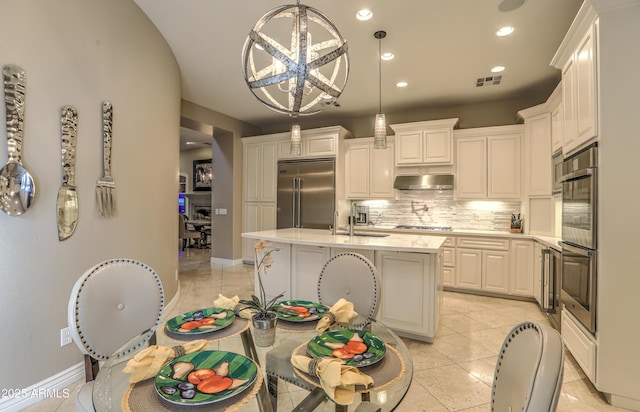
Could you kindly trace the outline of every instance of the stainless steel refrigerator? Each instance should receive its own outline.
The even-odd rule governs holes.
[[[292,160],[278,161],[277,212],[277,228],[305,228],[328,229],[333,223],[333,218],[335,207],[335,159],[331,158],[324,159]]]

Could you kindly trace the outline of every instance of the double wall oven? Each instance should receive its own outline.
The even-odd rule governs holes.
[[[597,147],[595,143],[563,161],[562,196],[562,255],[561,260],[562,284],[561,299],[566,309],[594,335],[596,331],[597,264]]]

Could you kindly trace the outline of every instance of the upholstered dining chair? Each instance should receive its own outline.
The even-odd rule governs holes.
[[[530,322],[525,322],[516,326],[506,337],[502,346],[496,366],[493,383],[491,399],[491,411],[525,411],[535,412],[539,411],[552,412],[556,411],[558,400],[560,395],[563,377],[564,361],[563,345],[560,333],[551,327]]]
[[[107,360],[112,356],[121,356],[125,353],[114,354],[124,343],[142,333],[144,337],[137,342],[137,347],[128,350],[137,350],[149,341],[155,341],[155,326],[160,323],[164,307],[164,292],[160,278],[150,266],[135,260],[124,258],[103,261],[87,270],[76,282],[72,290],[68,307],[68,322],[73,340],[84,355],[85,373],[86,383],[81,389],[76,400],[77,409],[81,411],[94,411],[92,399],[93,381],[99,369],[99,362]]]
[[[181,214],[178,215],[179,221],[178,225],[179,229],[179,240],[182,240],[181,246],[181,250],[188,246],[186,245],[191,243],[191,240],[195,240],[197,245],[200,246],[202,238],[202,233],[196,230],[192,227],[190,230],[188,227],[187,220],[185,216]]]
[[[378,310],[380,284],[375,266],[364,256],[357,253],[347,252],[338,254],[328,260],[323,267],[319,276],[317,288],[319,302],[327,306],[331,306],[341,298],[348,300],[354,304],[354,310],[358,313],[358,317],[353,321],[353,327],[360,328],[365,326],[374,320]]]

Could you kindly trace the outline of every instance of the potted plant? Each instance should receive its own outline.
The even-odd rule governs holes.
[[[261,347],[274,345],[275,339],[276,324],[277,318],[276,313],[272,310],[277,301],[283,297],[284,293],[280,294],[267,302],[266,294],[264,289],[262,277],[267,275],[267,271],[271,266],[274,260],[272,253],[279,251],[279,247],[271,248],[269,244],[262,239],[255,244],[255,270],[256,270],[260,296],[252,295],[250,300],[241,300],[238,302],[244,306],[241,310],[252,310],[253,314],[252,319],[252,323],[254,330],[254,336],[256,345]]]

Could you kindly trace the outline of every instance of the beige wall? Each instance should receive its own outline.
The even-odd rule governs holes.
[[[0,310],[5,321],[0,346],[0,388],[26,388],[81,362],[82,356],[75,344],[60,348],[60,329],[67,327],[67,306],[73,284],[87,269],[106,259],[126,257],[142,261],[154,268],[163,281],[167,303],[176,293],[178,260],[176,244],[177,224],[175,217],[175,200],[177,196],[180,106],[180,72],[171,50],[152,24],[131,0],[92,1],[58,0],[54,2],[31,0],[4,0],[0,17],[0,64],[14,63],[24,67],[27,77],[23,162],[34,177],[38,192],[33,206],[21,217],[9,217],[0,212]],[[61,181],[60,128],[60,107],[67,104],[75,105],[79,114],[76,178],[79,198],[79,223],[72,237],[62,242],[57,239],[56,198]],[[105,99],[113,103],[113,174],[117,187],[119,215],[110,219],[99,217],[95,199],[95,182],[102,174],[102,142],[101,103]],[[6,162],[6,130],[2,124],[0,135],[0,160]]]

